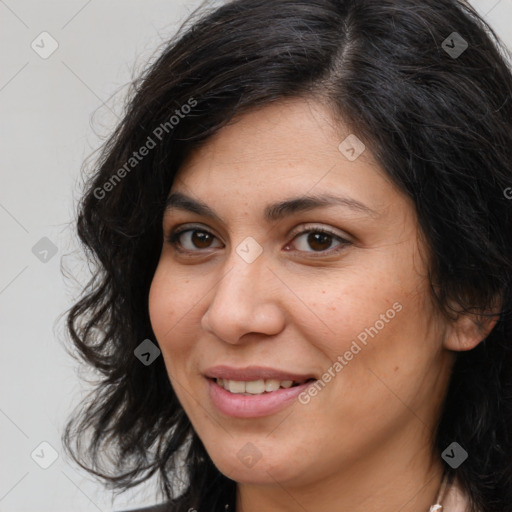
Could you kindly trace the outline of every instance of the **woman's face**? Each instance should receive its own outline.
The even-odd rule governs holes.
[[[413,203],[391,184],[367,150],[351,137],[339,146],[351,132],[338,127],[321,104],[298,99],[284,101],[240,117],[235,124],[225,127],[182,165],[170,192],[187,196],[188,203],[170,202],[162,221],[165,238],[178,229],[187,229],[171,243],[165,241],[150,291],[149,304],[151,321],[174,390],[214,463],[222,473],[241,483],[301,486],[330,477],[356,478],[366,472],[404,470],[431,457],[430,440],[451,367],[451,354],[442,347],[449,328],[431,304],[425,259]],[[328,195],[339,200],[317,206],[315,200]],[[195,203],[207,206],[209,212],[189,207]]]

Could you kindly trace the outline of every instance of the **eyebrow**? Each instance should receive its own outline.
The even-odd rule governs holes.
[[[275,222],[295,213],[309,211],[318,208],[332,206],[341,206],[359,212],[366,214],[372,217],[378,217],[379,213],[360,202],[352,198],[335,196],[328,194],[321,194],[319,195],[310,195],[287,199],[273,204],[267,205],[264,211],[264,219],[268,222]],[[224,223],[223,219],[212,209],[206,204],[189,196],[179,192],[175,192],[170,195],[166,201],[164,213],[168,213],[171,209],[179,209],[191,212]]]

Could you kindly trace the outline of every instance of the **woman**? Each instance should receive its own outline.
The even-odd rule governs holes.
[[[76,461],[116,489],[127,490],[157,473],[166,501],[154,511],[426,511],[510,512],[512,500],[512,393],[511,354],[512,204],[506,192],[512,184],[512,76],[495,35],[468,5],[451,0],[236,0],[205,14],[171,43],[135,85],[125,117],[106,146],[80,206],[77,231],[99,266],[84,297],[68,313],[68,328],[80,355],[103,375],[87,406],[67,426],[63,442]],[[87,431],[93,436],[84,447],[80,443]],[[101,451],[108,455],[111,467],[100,458]]]

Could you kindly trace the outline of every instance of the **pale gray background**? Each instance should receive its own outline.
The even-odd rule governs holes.
[[[107,512],[155,503],[154,480],[116,499],[89,476],[64,457],[60,440],[63,425],[71,409],[88,388],[78,380],[77,365],[62,349],[63,321],[58,318],[71,304],[85,275],[79,259],[67,257],[64,262],[72,268],[78,283],[63,280],[60,267],[62,255],[71,253],[76,247],[70,223],[73,219],[75,202],[79,194],[81,165],[113,127],[120,110],[126,83],[141,70],[160,44],[177,30],[179,23],[201,2],[178,0],[51,0],[0,0],[0,114],[1,118],[0,185],[0,228],[2,236],[0,275],[1,368],[0,373],[0,512]],[[512,0],[474,0],[474,4],[512,49]],[[31,453],[43,440],[53,446],[60,457],[47,469],[42,469],[31,459]],[[42,59],[31,47],[32,41],[43,31],[48,31],[60,46],[48,59]],[[48,237],[58,248],[57,254],[45,263],[35,257],[31,248],[43,237]]]

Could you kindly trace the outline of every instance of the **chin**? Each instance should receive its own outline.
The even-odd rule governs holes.
[[[245,453],[250,453],[251,449],[247,447],[246,451],[239,454],[238,450],[228,455],[225,450],[222,454],[213,454],[212,461],[220,472],[229,478],[239,483],[258,485],[275,485],[276,482],[283,483],[292,480],[297,477],[300,473],[304,474],[304,469],[295,465],[292,467],[290,463],[291,458],[283,454],[279,456],[274,455],[270,460],[261,453],[261,458],[250,460]]]

